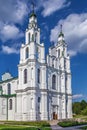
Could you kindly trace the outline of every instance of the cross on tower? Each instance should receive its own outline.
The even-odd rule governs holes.
[[[62,23],[60,26],[60,30],[62,33]]]
[[[34,14],[35,5],[33,1],[32,4],[32,11]]]

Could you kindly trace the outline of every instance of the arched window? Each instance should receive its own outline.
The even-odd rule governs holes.
[[[34,40],[34,34],[32,34],[32,43]]]
[[[10,99],[9,102],[9,110],[12,110],[12,99]]]
[[[38,74],[37,75],[38,79],[38,83],[40,83],[40,69],[38,69]]]
[[[35,33],[35,41],[37,44],[37,33]]]
[[[52,89],[56,89],[56,76],[54,74],[52,77]]]
[[[58,57],[60,57],[60,48],[58,51]]]
[[[27,82],[27,69],[25,69],[24,72],[24,84],[28,83]]]
[[[26,58],[30,57],[29,56],[29,48],[27,46],[26,51]]]
[[[54,57],[52,60],[52,67],[54,67]]]
[[[29,44],[30,42],[30,32],[29,34]]]
[[[11,93],[11,84],[9,82],[7,86],[8,86],[8,95],[12,94]]]
[[[2,95],[2,86],[0,86],[0,95]]]

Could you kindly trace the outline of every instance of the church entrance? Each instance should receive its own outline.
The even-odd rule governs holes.
[[[53,113],[53,120],[57,120],[58,118],[56,113],[54,111]]]
[[[59,119],[58,118],[58,113],[57,115],[58,111],[58,106],[54,105],[52,106],[53,108],[52,119],[55,120]]]

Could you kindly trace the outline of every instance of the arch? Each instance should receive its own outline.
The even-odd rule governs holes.
[[[29,56],[29,48],[27,46],[26,51],[26,60]]]
[[[40,82],[40,69],[38,69],[37,75],[38,81],[39,84]]]
[[[12,103],[12,99],[9,99],[9,110],[12,110],[12,106],[13,108]]]
[[[56,75],[53,75],[52,78],[52,89],[56,89]]]
[[[8,95],[12,94],[11,93],[11,84],[9,83],[7,84],[8,88]]]
[[[25,69],[24,72],[24,84],[28,83],[27,82],[27,69]]]

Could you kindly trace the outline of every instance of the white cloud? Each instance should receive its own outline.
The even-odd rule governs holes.
[[[25,1],[17,0],[13,1],[15,0],[0,0],[0,19],[1,21],[6,23],[7,22],[19,23],[22,22],[23,19],[26,14],[28,14],[28,10],[27,3],[23,2]]]
[[[70,5],[70,2],[66,3],[68,1],[64,0],[40,0],[39,2],[39,6],[38,4],[39,8],[42,7],[43,7],[42,15],[45,17],[48,16],[52,14],[58,10],[59,10]]]
[[[77,53],[76,51],[70,50],[69,49],[68,53],[70,56],[71,57],[75,56]]]
[[[20,51],[15,48],[2,45],[2,53],[7,54],[12,54],[12,53],[16,54],[20,53],[18,52]]]
[[[51,30],[50,39],[51,42],[57,42],[58,34],[60,30],[60,24],[63,24],[63,30],[65,37],[65,39],[68,45],[70,54],[73,56],[75,56],[78,52],[83,53],[87,53],[87,13],[82,13],[84,14],[72,14],[66,17],[68,18],[64,19],[63,19],[59,21],[55,27]]]
[[[24,16],[28,14],[28,9],[27,4],[21,1],[17,1],[17,5],[15,7],[16,10],[14,14],[15,18],[20,22],[22,19],[23,21]],[[15,22],[16,22],[16,21],[15,20]]]
[[[5,1],[7,0],[0,0],[0,38],[4,43],[6,40],[10,40],[17,39],[24,36],[24,35],[20,28],[16,26],[16,23],[20,24],[23,23],[24,16],[25,17],[28,13],[28,11],[27,2],[19,0],[14,0],[16,1],[11,0]]]
[[[0,33],[0,37],[2,41],[5,41],[11,39],[16,39],[22,37],[23,37],[24,34],[18,29],[20,28],[18,28],[14,25],[3,24],[3,26],[1,28]]]
[[[75,94],[74,96],[73,94],[73,99],[78,99],[84,97],[84,95],[82,94]]]

